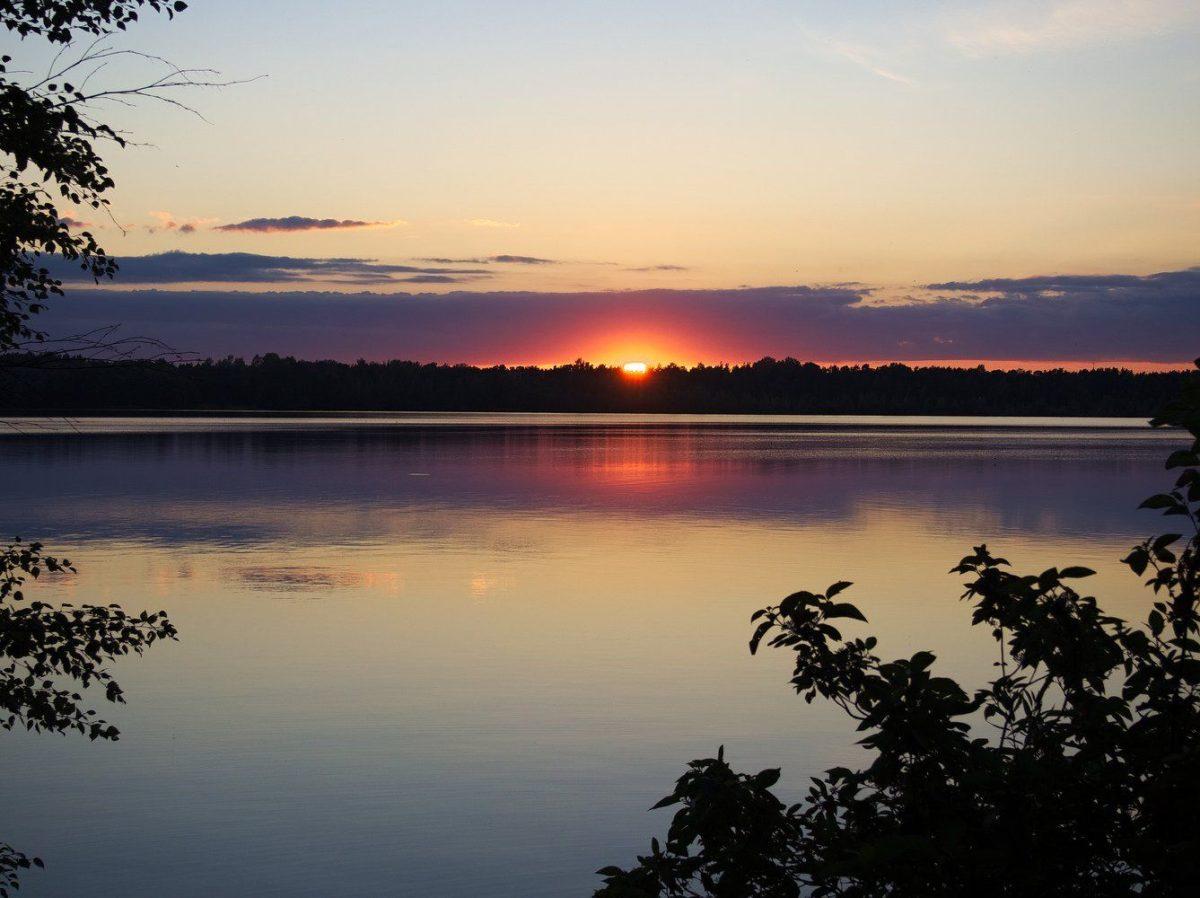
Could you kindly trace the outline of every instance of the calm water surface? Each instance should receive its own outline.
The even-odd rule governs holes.
[[[79,575],[38,585],[38,597],[169,610],[182,640],[116,666],[130,705],[103,709],[124,734],[118,743],[0,733],[6,785],[0,803],[0,838],[45,858],[48,870],[26,876],[25,896],[562,896],[590,894],[597,866],[630,861],[669,817],[645,810],[666,792],[686,761],[724,746],[742,769],[783,765],[786,797],[799,796],[808,775],[855,758],[852,731],[834,711],[790,695],[785,655],[748,656],[749,613],[789,592],[848,579],[886,655],[931,648],[948,671],[974,682],[989,676],[994,658],[986,634],[972,629],[950,566],[982,539],[1023,568],[1083,563],[1100,571],[1090,584],[1114,612],[1140,615],[1146,602],[1118,557],[1160,523],[1136,504],[1163,484],[1162,460],[1176,438],[1129,423],[930,419],[643,418],[419,415],[414,416],[20,420],[0,440],[4,533],[40,539],[78,564]]]

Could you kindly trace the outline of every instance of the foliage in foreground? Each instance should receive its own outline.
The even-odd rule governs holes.
[[[61,285],[47,266],[47,256],[59,256],[98,280],[112,275],[116,267],[89,231],[60,211],[56,202],[100,212],[107,209],[106,193],[114,184],[96,145],[104,140],[123,147],[126,137],[95,117],[97,102],[138,96],[164,99],[156,91],[192,83],[187,72],[176,69],[146,86],[119,88],[88,88],[88,81],[115,57],[134,53],[105,46],[101,39],[134,23],[142,10],[173,16],[187,7],[183,0],[0,0],[0,29],[21,40],[38,39],[61,47],[43,77],[12,66],[9,55],[0,55],[0,353],[43,342],[45,335],[30,324],[51,296],[62,295]],[[82,688],[101,684],[109,701],[123,702],[121,690],[104,665],[124,655],[141,652],[155,641],[177,635],[164,613],[131,615],[116,605],[54,607],[24,598],[23,586],[29,578],[74,572],[68,561],[44,555],[40,544],[16,542],[0,551],[0,728],[63,733],[76,730],[92,739],[117,740],[119,732],[83,705]],[[19,888],[19,873],[43,863],[0,841],[0,898]],[[92,39],[78,55],[70,55],[72,41],[79,36]]]
[[[43,554],[41,544],[16,542],[0,550],[0,728],[64,734],[75,730],[93,740],[118,740],[119,730],[99,717],[96,710],[86,707],[81,690],[93,685],[102,686],[107,700],[123,704],[123,692],[106,665],[125,655],[140,654],[157,640],[176,638],[177,632],[165,612],[130,614],[115,604],[101,606],[64,604],[57,606],[25,599],[24,585],[45,575],[74,573],[71,562]],[[10,890],[18,887],[18,872],[43,862],[29,857],[0,841],[0,898],[8,898]]]
[[[83,696],[71,685],[63,687],[61,679],[85,689],[93,684],[103,686],[107,700],[123,704],[123,692],[104,665],[128,654],[140,654],[158,639],[175,639],[177,632],[164,612],[130,614],[116,604],[100,606],[63,604],[55,607],[39,601],[27,602],[22,587],[29,578],[38,579],[42,574],[75,573],[69,561],[42,554],[42,544],[17,542],[0,551],[0,728],[56,733],[78,732],[92,739],[117,740],[120,734],[115,727],[98,718],[96,710],[83,707]]]
[[[959,896],[965,895],[1164,896],[1191,894],[1200,878],[1200,624],[1197,611],[1200,492],[1200,381],[1194,375],[1181,398],[1150,423],[1189,430],[1194,442],[1166,460],[1177,475],[1173,489],[1142,503],[1180,521],[1185,534],[1167,533],[1141,543],[1123,560],[1154,594],[1145,625],[1138,628],[1106,613],[1076,585],[1094,572],[1077,566],[1020,576],[981,545],[951,570],[968,578],[963,598],[973,604],[973,623],[988,627],[999,648],[997,679],[972,693],[935,671],[931,652],[887,662],[875,655],[876,640],[842,637],[843,620],[867,620],[855,606],[838,600],[848,583],[836,583],[823,593],[798,592],[756,613],[751,652],[763,643],[795,653],[794,688],[809,702],[818,697],[834,702],[856,721],[874,760],[864,769],[833,768],[814,780],[804,800],[787,807],[771,793],[780,771],[736,774],[722,755],[695,761],[656,807],[679,806],[664,844],[656,840],[634,868],[605,867],[598,898],[648,898],[654,896]]]
[[[99,105],[105,101],[123,103],[138,97],[174,102],[162,92],[197,84],[190,72],[167,65],[168,73],[142,86],[92,86],[93,76],[118,57],[154,58],[103,43],[105,38],[137,21],[141,10],[173,16],[188,7],[182,0],[0,0],[0,28],[23,41],[33,39],[61,47],[44,73],[36,76],[23,67],[15,68],[9,55],[0,55],[0,352],[39,343],[46,335],[32,327],[31,318],[44,310],[49,297],[63,295],[61,283],[47,266],[45,256],[59,256],[97,280],[113,276],[117,266],[87,229],[59,209],[57,204],[91,212],[107,212],[106,194],[115,184],[96,145],[106,142],[124,148],[128,136],[97,118]],[[91,40],[73,56],[73,42],[80,37]]]

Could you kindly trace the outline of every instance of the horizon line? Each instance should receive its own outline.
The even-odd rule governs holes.
[[[1062,371],[1075,372],[1094,370],[1124,370],[1139,374],[1185,372],[1195,369],[1200,361],[1185,360],[1165,362],[1123,359],[1074,360],[964,359],[852,359],[830,360],[800,359],[792,356],[778,357],[766,355],[754,359],[710,361],[654,361],[636,358],[594,361],[580,357],[567,361],[538,362],[520,361],[452,361],[397,357],[383,358],[357,358],[351,361],[337,358],[305,358],[268,351],[250,356],[199,356],[176,360],[181,364],[216,362],[232,359],[250,363],[269,356],[305,363],[333,362],[351,366],[361,362],[369,364],[409,363],[423,366],[483,368],[529,368],[547,371],[582,364],[593,368],[619,371],[629,362],[641,362],[647,365],[647,374],[668,369],[724,368],[747,367],[762,362],[792,362],[824,368],[864,367],[873,368],[899,366],[915,369],[936,368],[958,370],[984,369],[989,371],[1040,372]]]

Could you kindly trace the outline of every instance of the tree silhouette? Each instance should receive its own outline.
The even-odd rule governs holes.
[[[92,77],[114,56],[135,55],[153,62],[153,57],[108,46],[104,38],[136,21],[142,8],[171,16],[187,7],[185,3],[162,0],[0,0],[0,26],[22,39],[41,39],[61,48],[42,77],[12,70],[10,56],[0,56],[0,353],[18,349],[46,338],[30,322],[51,296],[63,293],[41,257],[53,253],[75,262],[96,279],[111,276],[117,267],[88,230],[76,232],[72,221],[59,214],[57,201],[104,211],[113,181],[96,147],[102,140],[124,147],[127,138],[98,118],[98,103],[141,97],[176,103],[169,90],[205,83],[195,71],[181,70],[158,59],[165,72],[142,85],[89,87]],[[158,639],[175,638],[176,632],[164,613],[130,615],[118,606],[52,606],[25,598],[24,584],[45,574],[72,574],[70,563],[44,554],[40,544],[17,541],[0,552],[0,727],[59,733],[75,730],[93,739],[117,739],[118,731],[84,706],[81,690],[93,685],[103,686],[108,701],[123,701],[121,690],[104,665],[122,656],[141,652]],[[42,862],[0,842],[0,898],[19,886],[19,872]],[[71,56],[72,40],[85,34],[93,39]]]
[[[1186,372],[1137,372],[1115,368],[1075,371],[1003,371],[909,366],[898,364],[820,366],[791,359],[766,359],[739,365],[662,366],[634,380],[619,368],[578,363],[556,367],[439,365],[409,361],[367,362],[305,361],[270,353],[247,360],[230,358],[182,364],[129,364],[81,356],[71,341],[49,352],[0,354],[0,372],[21,369],[21,389],[0,394],[0,405],[31,410],[189,409],[530,411],[537,412],[889,414],[983,415],[1148,416],[1179,391]]]
[[[988,627],[999,648],[998,677],[973,692],[936,673],[931,652],[883,662],[874,638],[844,638],[844,621],[867,621],[856,606],[840,600],[849,583],[838,582],[821,593],[801,591],[753,614],[752,653],[765,643],[796,655],[791,686],[808,701],[829,699],[854,720],[873,761],[860,771],[838,766],[815,779],[803,801],[786,807],[770,790],[781,773],[736,774],[722,754],[694,762],[657,807],[678,806],[666,837],[632,868],[604,867],[600,898],[779,896],[1169,896],[1193,894],[1200,872],[1200,623],[1200,379],[1194,374],[1181,396],[1150,423],[1186,429],[1193,443],[1169,456],[1166,467],[1179,470],[1171,491],[1150,497],[1142,505],[1181,520],[1187,533],[1166,533],[1143,541],[1123,560],[1154,594],[1145,625],[1139,628],[1103,612],[1095,599],[1076,588],[1093,571],[1076,566],[1019,576],[981,544],[951,570],[968,578],[963,598],[973,604],[973,624]]]
[[[19,78],[11,71],[11,56],[0,56],[0,317],[0,352],[44,336],[29,324],[51,295],[62,295],[61,284],[40,261],[43,254],[57,254],[76,263],[96,280],[112,276],[117,267],[88,230],[74,231],[72,222],[60,215],[55,203],[61,200],[97,211],[107,210],[106,192],[115,185],[96,145],[106,140],[124,148],[128,137],[98,119],[99,103],[142,97],[183,106],[170,92],[176,88],[213,84],[207,70],[181,69],[137,51],[113,48],[104,38],[136,21],[141,7],[172,16],[186,9],[186,3],[161,0],[0,0],[0,24],[23,39],[35,36],[62,47],[44,74]],[[145,84],[91,87],[92,77],[112,59],[121,56],[135,56],[161,64],[164,70]],[[81,34],[95,38],[74,56],[68,54],[73,40]]]

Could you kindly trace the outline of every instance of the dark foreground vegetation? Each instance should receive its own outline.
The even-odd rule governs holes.
[[[736,366],[661,367],[635,379],[616,368],[579,362],[553,368],[422,364],[408,361],[370,362],[303,361],[268,353],[249,362],[237,358],[174,365],[165,361],[130,363],[12,354],[0,359],[0,369],[19,382],[19,389],[4,390],[3,402],[11,409],[88,411],[173,409],[530,411],[537,412],[782,413],[1109,416],[1150,416],[1181,388],[1185,372],[1136,373],[1116,368],[1077,371],[990,371],[979,368],[908,367],[902,364],[824,367],[791,359],[768,359]]]
[[[605,867],[598,898],[866,896],[1087,896],[1194,896],[1200,877],[1200,500],[1200,378],[1193,377],[1182,400],[1171,404],[1152,424],[1185,428],[1194,439],[1167,459],[1173,488],[1147,499],[1141,507],[1160,510],[1179,529],[1136,544],[1123,561],[1149,588],[1148,614],[1142,627],[1109,615],[1078,585],[1094,572],[1074,565],[1022,576],[980,544],[951,570],[964,577],[974,625],[987,627],[997,644],[996,679],[972,692],[936,671],[934,655],[925,651],[887,662],[876,654],[877,639],[842,633],[868,619],[843,597],[847,581],[818,592],[799,591],[755,613],[751,653],[763,644],[795,654],[792,686],[806,701],[831,700],[853,720],[872,759],[863,769],[836,767],[813,779],[801,801],[787,806],[772,792],[781,771],[736,774],[721,752],[694,762],[656,807],[678,807],[666,836],[631,868]]]
[[[144,13],[172,17],[188,6],[181,0],[0,0],[0,34],[7,36],[6,51],[16,52],[31,43],[57,50],[43,75],[0,54],[0,354],[28,359],[28,347],[44,347],[46,337],[32,321],[62,289],[45,265],[44,255],[58,255],[98,279],[110,277],[117,268],[91,234],[60,213],[57,202],[94,212],[105,211],[113,181],[96,145],[125,146],[125,136],[97,119],[100,100],[128,103],[140,96],[170,101],[163,93],[177,87],[200,86],[193,74],[161,61],[167,73],[144,85],[93,80],[115,57],[158,60],[152,56],[122,51],[104,43],[103,37],[125,30]],[[117,740],[118,729],[100,718],[83,693],[92,686],[110,702],[124,702],[123,692],[109,670],[114,661],[143,652],[157,642],[176,638],[176,631],[164,612],[126,612],[120,605],[52,604],[25,595],[28,588],[73,574],[70,561],[43,553],[41,543],[15,540],[0,545],[0,729],[56,734],[79,733],[93,740]],[[0,898],[10,898],[20,886],[21,874],[43,862],[0,839]],[[5,769],[6,777],[43,776],[40,770]],[[14,371],[5,387],[10,393],[21,388]],[[35,356],[43,365],[55,357],[44,353]]]

